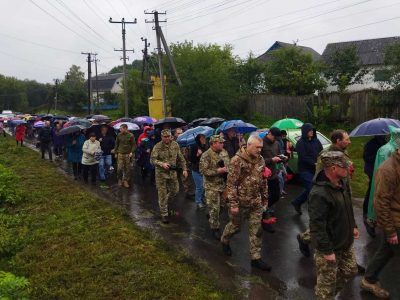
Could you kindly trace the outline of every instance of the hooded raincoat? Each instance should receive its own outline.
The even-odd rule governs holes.
[[[375,221],[376,219],[374,204],[375,182],[375,178],[376,172],[380,165],[385,161],[390,158],[391,154],[400,146],[400,128],[396,128],[392,126],[389,126],[390,132],[390,141],[379,149],[376,156],[374,167],[374,171],[372,180],[368,211],[368,219]]]

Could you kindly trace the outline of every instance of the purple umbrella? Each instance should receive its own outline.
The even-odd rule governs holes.
[[[153,124],[158,121],[154,118],[147,116],[139,116],[141,117],[137,117],[133,119],[133,123],[134,122],[141,125],[146,124]]]

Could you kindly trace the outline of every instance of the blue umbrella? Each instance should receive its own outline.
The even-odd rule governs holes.
[[[376,119],[370,120],[363,123],[357,126],[350,134],[351,137],[365,136],[388,135],[389,133],[389,125],[390,125],[396,128],[400,128],[400,121],[395,119],[385,118],[378,118]]]
[[[210,127],[206,126],[199,126],[188,130],[179,136],[177,140],[178,144],[182,147],[187,147],[196,143],[195,139],[198,134],[203,134],[207,138],[211,137],[214,133],[214,129]]]
[[[15,126],[22,124],[26,124],[28,123],[24,120],[15,119],[10,121],[8,122],[10,125],[10,122],[14,125],[17,125]]]
[[[231,121],[226,121],[221,124],[219,128],[220,131],[225,132],[232,128],[234,129],[236,133],[240,133],[243,134],[252,132],[257,130],[257,128],[255,125],[248,123],[245,122],[241,120],[229,120]]]

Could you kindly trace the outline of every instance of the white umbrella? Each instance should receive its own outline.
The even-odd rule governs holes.
[[[119,130],[122,124],[124,124],[128,126],[128,131],[135,131],[140,130],[140,128],[137,124],[128,122],[120,122],[116,124],[113,127],[114,129]]]

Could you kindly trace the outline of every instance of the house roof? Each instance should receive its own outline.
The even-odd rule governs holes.
[[[270,61],[272,58],[272,52],[277,49],[291,47],[295,46],[301,49],[303,52],[311,54],[313,60],[318,60],[322,57],[321,56],[318,52],[313,49],[312,48],[298,45],[294,45],[292,44],[279,41],[276,41],[266,52],[258,57],[257,56],[257,60],[264,63]]]
[[[112,74],[102,74],[98,75],[98,81],[97,79],[98,86],[98,90],[101,92],[111,91],[114,85],[117,81],[119,82],[123,76],[123,73],[116,73]],[[92,77],[92,80],[93,90],[97,90],[96,77]]]
[[[322,55],[323,60],[328,63],[335,52],[349,47],[355,47],[359,58],[362,65],[380,65],[384,64],[384,54],[387,47],[396,43],[400,43],[400,37],[389,37],[385,38],[362,40],[335,43],[331,43],[327,45]]]

